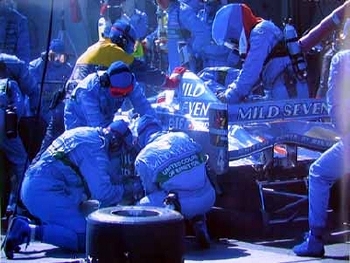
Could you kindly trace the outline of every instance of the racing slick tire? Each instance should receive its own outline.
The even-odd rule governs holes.
[[[180,213],[166,208],[137,206],[117,206],[100,209],[92,213],[87,216],[86,245],[86,258],[88,262],[110,263],[117,262],[128,262],[132,263],[151,262],[183,263],[184,259],[183,255],[185,250],[184,246],[185,230],[184,218]]]

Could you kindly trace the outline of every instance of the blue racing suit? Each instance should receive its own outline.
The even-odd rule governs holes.
[[[42,93],[40,113],[44,119],[48,124],[50,117],[50,113],[49,108],[54,94],[61,89],[64,85],[66,80],[70,77],[72,70],[72,66],[67,63],[61,63],[52,61],[48,61],[47,66]],[[45,61],[44,62],[45,56],[37,58],[31,61],[29,65],[29,70],[32,75],[36,80],[37,86],[40,91],[42,77]]]
[[[181,208],[181,212],[186,219],[190,219],[197,215],[202,215],[209,211],[215,201],[215,191],[208,178],[206,172],[206,166],[201,146],[192,140],[186,133],[180,132],[171,132],[169,133],[157,133],[152,135],[153,140],[149,140],[147,145],[143,148],[137,156],[135,162],[135,169],[136,173],[140,178],[145,191],[145,197],[139,201],[139,205],[164,206],[163,201],[170,191],[177,193]]]
[[[168,15],[167,32],[167,44],[169,68],[167,73],[171,74],[175,67],[181,66],[183,61],[180,58],[180,50],[181,42],[187,45],[190,57],[192,61],[190,61],[190,66],[193,71],[198,71],[191,64],[197,62],[195,61],[201,57],[203,51],[203,47],[210,43],[211,37],[210,33],[205,25],[205,23],[198,18],[195,11],[189,6],[181,2],[171,2],[166,11]]]
[[[72,72],[72,67],[68,62],[63,63],[52,61],[47,61],[47,67],[41,98],[40,116],[44,119],[47,125],[45,137],[42,141],[40,150],[39,151],[39,155],[50,145],[53,140],[63,133],[64,127],[63,106],[57,106],[58,102],[58,96],[63,96],[65,84]],[[44,55],[30,62],[29,67],[30,72],[36,79],[38,88],[40,91],[41,87],[42,76],[45,62],[45,53]]]
[[[72,250],[84,250],[85,242],[86,220],[80,206],[83,202],[89,199],[99,200],[101,207],[113,206],[121,201],[124,193],[124,185],[115,183],[114,178],[117,178],[116,172],[118,168],[111,165],[119,162],[113,162],[109,149],[110,139],[103,133],[101,128],[85,127],[79,127],[65,132],[54,141],[41,156],[39,160],[30,166],[26,172],[21,191],[21,199],[31,214],[40,219],[42,223],[42,241],[54,245]]]
[[[0,61],[4,64],[5,68],[5,72],[0,74],[4,74],[2,78],[9,78],[15,80],[18,84],[23,95],[28,96],[30,104],[28,109],[32,114],[36,112],[38,106],[39,100],[39,90],[37,89],[36,82],[32,75],[30,73],[27,66],[24,61],[20,59],[13,55],[9,55],[4,53],[0,53]]]
[[[225,92],[218,95],[219,99],[230,104],[241,102],[254,91],[254,87],[262,85],[266,94],[270,94],[268,99],[280,100],[294,97],[301,98],[305,98],[309,97],[309,92],[306,78],[298,78],[293,69],[292,63],[287,49],[284,44],[285,39],[282,30],[271,21],[255,16],[250,8],[245,4],[236,3],[223,6],[217,12],[214,19],[212,29],[212,34],[213,38],[218,45],[223,45],[228,46],[233,50],[238,50],[239,54],[244,58],[243,66],[237,78],[230,84]]]
[[[145,38],[148,32],[148,15],[144,12],[141,11],[137,9],[134,9],[133,13],[129,17],[127,14],[123,14],[119,20],[123,20],[131,25],[132,25],[135,30],[135,38],[136,42],[134,46],[134,52],[132,53],[135,58],[142,60],[144,60],[144,51],[140,41]]]
[[[240,59],[238,55],[233,53],[230,49],[225,46],[221,46],[216,44],[212,39],[204,48],[202,58],[203,64],[203,68],[210,67],[230,66],[232,67],[236,66]],[[217,10],[221,7],[221,4],[218,0],[213,2],[208,2],[201,6],[203,7],[198,11],[198,16],[205,24],[207,31],[211,32],[212,25],[215,14]],[[200,2],[199,0],[194,2]],[[187,3],[191,6],[191,4]]]
[[[180,0],[180,2],[182,2],[186,4],[192,8],[197,13],[202,9],[204,4],[203,1],[199,0]]]
[[[16,10],[10,7],[6,7],[0,6],[0,25],[1,23],[0,32],[0,52],[15,55],[22,60],[27,64],[29,63],[31,54],[30,53],[30,38],[29,31],[28,22],[27,18]]]
[[[341,140],[335,144],[321,155],[311,166],[309,170],[309,224],[311,232],[316,236],[321,236],[325,232],[327,221],[327,212],[330,194],[330,189],[334,183],[336,181],[343,176],[350,173],[350,166],[349,162],[350,150],[350,123],[346,113],[350,112],[350,95],[348,91],[348,80],[345,76],[349,76],[350,72],[350,50],[345,50],[336,53],[332,60],[330,67],[330,74],[328,82],[328,90],[327,94],[328,110],[333,122],[341,137]]]
[[[3,64],[1,73],[2,81],[6,81],[8,91],[7,94],[7,103],[2,106],[7,107],[11,105],[16,107],[18,122],[22,116],[23,117],[26,111],[24,100],[26,94],[29,98],[31,103],[30,107],[34,112],[36,111],[37,103],[39,97],[34,78],[32,78],[24,61],[18,59],[17,56],[0,53],[0,60]],[[7,170],[6,173],[10,172],[9,177],[11,180],[11,188],[10,197],[8,203],[8,209],[13,211],[14,206],[17,201],[17,190],[27,167],[27,153],[23,143],[17,132],[17,136],[13,137],[4,137],[3,141],[0,142],[0,149],[4,154],[9,164],[10,169]],[[0,127],[5,125],[0,123]]]
[[[146,13],[141,11],[137,9],[135,9],[133,14],[128,18],[123,17],[125,16],[121,16],[121,20],[123,20],[131,24],[134,28],[136,32],[136,39],[139,40],[143,39],[147,35],[148,31],[148,17]]]
[[[100,76],[101,72],[89,74],[86,78],[79,82],[78,86],[73,90],[71,98],[66,101],[64,112],[64,121],[66,130],[81,126],[98,127],[96,126],[104,127],[111,123],[115,114],[121,107],[126,98],[130,100],[136,112],[142,115],[145,114],[155,115],[154,111],[138,84],[137,81],[133,90],[125,97],[113,97],[110,93],[109,88],[101,87],[100,80]]]
[[[261,81],[265,91],[270,91],[267,93],[271,94],[271,99],[278,100],[291,98],[292,97],[305,98],[309,97],[309,92],[306,80],[299,80],[297,79],[293,70],[291,61],[288,55],[279,57],[267,58],[275,46],[281,41],[283,41],[283,32],[274,24],[271,21],[263,20],[252,29],[249,39],[250,46],[243,64],[242,69],[237,79],[233,81],[233,85],[232,88],[228,88],[225,95],[228,103],[236,103],[241,101],[242,99],[251,94],[253,87]],[[288,85],[289,81],[294,83],[290,88]]]
[[[7,210],[12,212],[17,201],[17,195],[18,189],[27,166],[27,153],[23,144],[21,138],[18,134],[18,128],[19,119],[23,116],[25,112],[24,97],[16,81],[8,79],[0,79],[0,91],[3,103],[0,110],[4,113],[4,117],[9,114],[9,110],[16,114],[16,118],[12,118],[12,121],[5,120],[9,118],[2,118],[3,123],[0,124],[4,130],[0,133],[3,133],[2,140],[0,140],[0,150],[9,164],[9,169],[7,170],[3,169],[0,173],[6,178],[10,179],[10,188],[6,194],[9,194],[9,198],[7,202]]]
[[[96,69],[105,70],[116,60],[120,60],[130,65],[134,60],[133,56],[126,53],[122,48],[111,42],[111,40],[107,38],[103,38],[92,45],[78,58],[74,67],[71,71],[70,77],[65,86],[65,92],[60,93],[56,93],[56,100],[52,103],[52,107],[50,119],[48,123],[47,131],[39,153],[46,149],[51,143],[55,139],[64,131],[64,110],[66,98],[70,97],[71,93],[79,81],[80,81],[90,74],[94,73],[98,70]]]

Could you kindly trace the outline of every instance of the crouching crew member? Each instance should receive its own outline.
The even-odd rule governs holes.
[[[21,199],[31,214],[40,220],[41,224],[37,225],[32,224],[29,219],[21,216],[13,218],[3,245],[7,258],[13,258],[13,253],[17,251],[20,244],[28,243],[32,240],[37,240],[69,250],[84,252],[85,248],[86,222],[85,216],[87,215],[86,207],[89,207],[89,201],[97,199],[95,210],[99,205],[103,207],[117,205],[124,197],[137,196],[136,191],[142,192],[141,185],[132,184],[126,185],[115,183],[117,177],[116,173],[119,169],[110,164],[114,163],[112,156],[117,156],[119,151],[132,145],[132,135],[125,121],[117,120],[105,128],[81,127],[67,131],[57,138],[40,157],[38,161],[31,165],[26,172],[21,191]]]
[[[135,167],[136,175],[140,177],[146,195],[140,200],[138,204],[144,206],[159,206],[161,207],[171,205],[192,223],[197,240],[201,248],[210,248],[210,239],[207,231],[205,213],[208,212],[215,202],[215,191],[207,176],[206,169],[206,161],[201,146],[194,141],[184,132],[162,132],[162,126],[153,116],[145,115],[138,119],[135,127],[138,135],[138,145],[142,149],[137,156],[135,162]]]

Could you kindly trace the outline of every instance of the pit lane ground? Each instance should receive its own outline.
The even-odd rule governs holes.
[[[261,263],[294,262],[310,262],[314,263],[319,262],[349,262],[349,244],[344,238],[344,234],[333,236],[332,242],[328,243],[326,247],[326,256],[321,259],[307,257],[303,258],[295,256],[289,246],[296,243],[296,239],[292,237],[283,239],[276,237],[273,239],[253,239],[249,240],[231,239],[223,239],[213,240],[212,247],[208,250],[198,250],[192,238],[186,238],[186,244],[185,263],[196,262],[247,262],[252,263],[257,262]],[[30,244],[26,250],[24,250],[25,245],[22,245],[22,252],[15,255],[14,260],[7,260],[2,251],[0,262],[37,263],[45,263],[84,262],[84,254],[73,254],[62,250],[58,248],[44,243],[35,242]]]
[[[290,248],[302,241],[305,232],[308,228],[306,220],[267,225],[262,221],[259,195],[256,186],[256,176],[250,166],[244,166],[231,170],[229,174],[218,177],[218,182],[221,187],[222,193],[218,196],[215,206],[207,215],[209,231],[212,238],[212,247],[208,250],[198,250],[190,231],[187,231],[187,235],[185,242],[185,263],[194,262],[247,262],[252,263],[257,262],[261,263],[312,262],[350,262],[350,226],[343,224],[344,213],[335,210],[329,213],[329,232],[326,237],[326,256],[322,258],[296,257]],[[48,244],[33,241],[25,250],[25,245],[21,246],[21,252],[16,254],[13,260],[7,260],[3,251],[1,251],[0,262],[43,263],[84,262],[85,254],[74,254]],[[278,197],[267,201],[268,203],[276,205],[282,200]],[[301,206],[301,215],[307,215],[307,206]],[[1,241],[5,238],[2,232]],[[302,174],[303,167],[299,166]]]

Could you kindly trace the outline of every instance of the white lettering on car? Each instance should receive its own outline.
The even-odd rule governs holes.
[[[198,97],[202,96],[205,92],[205,86],[201,84],[201,85],[194,83],[193,83],[185,82],[187,83],[183,83],[182,86],[183,96],[190,97],[198,98]]]
[[[208,111],[211,103],[197,102],[193,101],[190,101],[183,103],[188,105],[186,106],[189,106],[184,108],[188,108],[188,112],[185,114],[188,114],[193,117],[207,117],[208,115]]]
[[[238,108],[238,111],[235,116],[231,119],[240,120],[264,120],[282,118],[300,117],[301,118],[306,117],[310,117],[314,115],[318,115],[327,114],[327,105],[322,102],[315,102],[311,103],[288,103],[282,106],[274,105],[262,106],[242,107]],[[235,112],[228,112],[232,115],[235,115]]]

